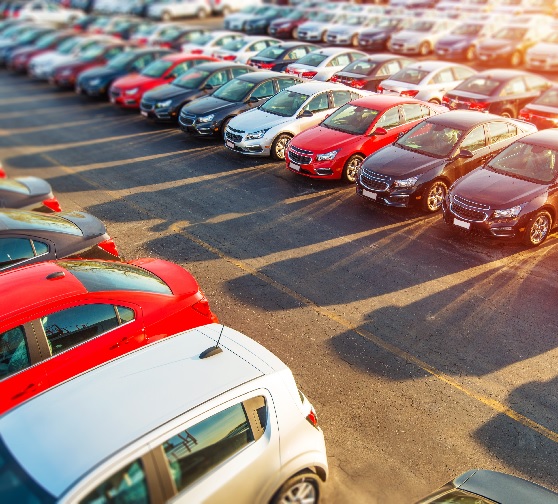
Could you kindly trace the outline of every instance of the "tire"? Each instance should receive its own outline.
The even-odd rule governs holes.
[[[469,62],[470,62],[476,59],[476,51],[474,46],[470,46],[466,49],[465,54],[465,60]]]
[[[354,183],[356,182],[358,170],[362,164],[364,157],[359,154],[354,154],[348,159],[344,166],[342,174],[342,178],[345,182],[350,183]]]
[[[273,159],[281,161],[285,160],[285,155],[288,144],[293,136],[284,133],[277,136],[273,142],[271,148],[271,155]]]
[[[433,180],[427,187],[423,193],[421,202],[422,204],[422,209],[426,212],[431,213],[435,213],[441,209],[443,199],[444,199],[447,192],[447,186],[443,181],[439,180]]]
[[[321,35],[321,39],[323,43],[327,43],[327,31],[323,31]]]
[[[225,139],[225,131],[228,125],[232,118],[233,117],[228,117],[224,119],[221,125],[220,131],[221,137],[224,141]]]
[[[440,100],[436,99],[438,98],[433,98],[429,100],[428,99],[429,103],[440,105],[441,104]]]
[[[420,43],[419,49],[418,51],[420,56],[427,56],[431,51],[431,46],[429,42],[427,41]]]
[[[523,60],[523,57],[520,51],[514,51],[511,56],[510,59],[510,66],[515,68],[521,65]]]
[[[319,503],[321,480],[313,473],[307,472],[292,477],[284,483],[272,499],[270,504],[290,504],[294,503],[315,504]]]
[[[550,215],[547,211],[540,211],[531,219],[526,227],[525,233],[523,239],[523,244],[533,247],[538,246],[544,242],[550,232],[552,225],[552,219]]]
[[[173,18],[171,13],[168,11],[164,11],[161,16],[161,20],[165,22],[173,21],[172,20]]]

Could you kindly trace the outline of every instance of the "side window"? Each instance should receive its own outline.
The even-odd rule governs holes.
[[[202,421],[175,435],[163,443],[163,449],[167,459],[172,477],[179,492],[209,472],[214,468],[251,443],[259,439],[265,430],[267,413],[264,397],[258,397],[230,407]],[[259,404],[250,404],[257,400]]]
[[[350,59],[351,61],[355,61],[364,57],[366,56],[361,53],[355,52],[351,52],[353,53],[350,53]]]
[[[220,47],[232,40],[237,38],[239,37],[233,36],[225,36],[227,37],[223,37],[215,42],[214,46]]]
[[[484,131],[484,127],[482,125],[475,128],[469,133],[465,137],[461,143],[460,148],[469,150],[472,152],[484,148],[486,145],[486,140]]]
[[[279,90],[280,91],[299,83],[300,81],[290,78],[286,78],[288,79],[278,79],[277,84],[278,82]]]
[[[526,83],[529,90],[535,90],[540,91],[545,90],[548,86],[548,81],[541,77],[537,75],[526,75],[525,78]]]
[[[23,369],[27,368],[30,364],[30,360],[23,326],[19,326],[0,334],[0,379],[3,379]]]
[[[312,98],[310,102],[306,105],[305,110],[308,110],[312,112],[315,112],[328,109],[329,105],[327,93],[322,93]]]
[[[400,63],[397,61],[392,61],[383,65],[379,72],[378,71],[378,75],[387,76],[392,75],[399,71],[401,68]]]
[[[455,80],[462,80],[466,79],[475,73],[474,71],[468,68],[464,67],[456,66],[457,67],[453,67],[453,72],[455,76]]]
[[[53,356],[58,354],[66,350],[89,340],[118,326],[119,322],[118,316],[114,306],[110,304],[87,304],[59,311],[48,315],[41,319],[47,338]]]
[[[355,100],[361,98],[361,96],[356,93],[352,91],[350,93],[351,96],[350,101]]]
[[[302,47],[295,49],[291,51],[286,55],[284,59],[287,60],[297,60],[307,54],[306,48]]]
[[[403,104],[402,108],[405,116],[405,121],[408,122],[415,121],[424,117],[429,117],[429,111],[425,116],[424,111],[425,107],[418,103],[414,104]]]
[[[276,93],[275,92],[272,79],[261,84],[256,88],[251,96],[259,99],[269,97]]]
[[[106,56],[107,59],[111,59],[122,52],[123,52],[124,49],[121,47],[115,47],[113,48],[108,50],[105,56]]]
[[[209,85],[214,86],[220,86],[226,82],[227,82],[227,73],[226,69],[221,71],[217,72],[212,75],[207,82]]]
[[[440,71],[435,74],[432,79],[432,82],[438,84],[450,82],[454,82],[454,75],[451,69],[447,68]]]
[[[2,238],[0,241],[0,268],[6,267],[17,263],[21,261],[35,257],[35,252],[32,240],[25,238]]]
[[[327,65],[328,67],[335,66],[347,66],[351,61],[351,57],[347,54],[342,54],[337,57],[332,59]]]
[[[196,64],[192,61],[188,61],[180,64],[175,67],[172,71],[170,75],[174,78],[178,77],[179,76],[191,67],[195,65]]]
[[[347,103],[353,99],[352,97],[352,93],[349,91],[337,91],[337,90],[332,92],[333,100],[333,107],[339,107]]]
[[[489,139],[489,143],[492,144],[508,139],[517,135],[517,129],[514,125],[501,121],[493,122],[488,124]]]
[[[244,68],[233,68],[232,70],[232,74],[233,78],[235,78],[248,72],[248,69]]]
[[[153,55],[149,54],[146,54],[135,61],[133,65],[133,69],[136,71],[140,71],[144,69],[147,65],[153,61]]]
[[[268,41],[261,40],[263,41],[258,41],[251,45],[248,50],[251,51],[255,51],[259,52],[264,49],[269,45]]]
[[[526,84],[522,78],[516,78],[511,81],[506,85],[502,91],[502,96],[521,94],[526,92]]]
[[[126,467],[117,472],[107,479],[97,487],[81,501],[81,504],[114,504],[118,503],[149,504],[149,495],[144,470],[140,461],[136,460]]]
[[[401,120],[399,111],[399,107],[393,107],[385,112],[376,123],[376,127],[381,127],[387,129],[393,128],[401,124]]]

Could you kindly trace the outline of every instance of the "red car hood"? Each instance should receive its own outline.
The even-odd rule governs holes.
[[[323,153],[344,147],[356,142],[363,137],[360,135],[355,135],[320,126],[316,126],[305,131],[295,136],[291,142],[291,145],[301,149],[309,150],[316,153]]]
[[[113,87],[124,90],[128,89],[132,89],[136,87],[143,89],[150,89],[154,87],[165,83],[166,81],[164,79],[145,76],[135,73],[126,76],[118,79],[113,83]]]

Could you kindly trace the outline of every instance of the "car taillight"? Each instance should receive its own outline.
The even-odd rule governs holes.
[[[337,75],[333,75],[329,80],[329,82],[333,82],[334,83],[339,82],[339,77],[338,79]]]
[[[47,199],[42,202],[44,206],[55,212],[61,212],[62,210],[60,204],[56,198],[54,197],[50,197],[52,198]]]
[[[6,174],[1,164],[0,166],[0,178],[6,178]]]
[[[361,80],[353,79],[349,84],[350,86],[355,88],[360,89],[364,88],[366,84],[366,82],[365,80]]]
[[[469,105],[469,109],[472,110],[480,111],[484,111],[489,108],[489,103],[487,102],[471,102]]]
[[[445,104],[449,104],[450,102],[450,101],[449,97],[445,96],[443,96],[442,99],[442,103]]]
[[[404,90],[400,92],[400,96],[405,96],[412,97],[416,96],[419,92],[419,90]]]
[[[310,411],[310,412],[306,417],[306,419],[310,424],[316,428],[318,428],[318,420],[317,415],[314,409],[312,407]]]
[[[295,73],[293,69],[289,66],[287,66],[284,71],[285,73],[289,74],[293,74]]]
[[[236,60],[236,56],[234,55],[226,55],[222,57],[223,60],[228,61],[234,61]]]
[[[192,54],[202,54],[203,52],[203,50],[201,49],[194,49],[189,52]]]
[[[301,75],[302,78],[311,79],[315,77],[315,74],[316,76],[318,72],[316,71],[303,71]]]
[[[260,63],[259,66],[259,68],[267,70],[269,70],[273,68],[273,63]]]
[[[214,323],[218,323],[218,319],[212,312],[210,308],[208,300],[204,296],[201,300],[192,305],[192,308],[199,313],[208,318]]]
[[[160,46],[158,47],[170,49],[172,47],[170,42],[162,42],[158,44]]]
[[[114,239],[108,239],[98,244],[98,247],[112,255],[119,257],[119,254],[116,246],[113,240]]]
[[[384,90],[384,88],[379,84],[377,87],[377,91],[378,93],[382,93]]]

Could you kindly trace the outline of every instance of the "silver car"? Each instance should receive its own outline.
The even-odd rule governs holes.
[[[435,19],[419,18],[406,29],[400,31],[392,36],[388,44],[388,49],[392,52],[404,54],[416,54],[425,56],[431,53],[437,41],[443,36],[450,32],[455,25],[455,21],[448,19]]]
[[[327,31],[344,15],[337,14],[334,12],[321,11],[315,15],[312,19],[303,23],[298,27],[297,36],[299,40],[310,42],[326,42]]]
[[[271,156],[277,160],[285,160],[285,151],[291,138],[303,131],[317,125],[337,108],[352,100],[371,94],[367,91],[357,90],[339,84],[320,82],[307,82],[290,87],[280,92],[256,109],[246,112],[235,117],[229,122],[225,132],[225,146],[229,149],[240,153],[257,156]]]
[[[331,27],[328,31],[326,37],[326,43],[333,45],[351,45],[355,47],[359,45],[358,40],[360,34],[363,30],[379,21],[380,15],[348,14],[344,16],[344,18],[339,20],[337,24]]]
[[[330,48],[318,49],[309,53],[302,57],[294,63],[289,64],[285,70],[285,72],[304,78],[325,81],[329,80],[334,74],[344,68],[352,62],[367,56],[366,53],[352,49],[348,49],[329,47]]]
[[[537,43],[526,51],[525,60],[525,66],[529,69],[543,71],[554,71],[558,70],[558,32],[553,32],[545,37],[542,41]]]

